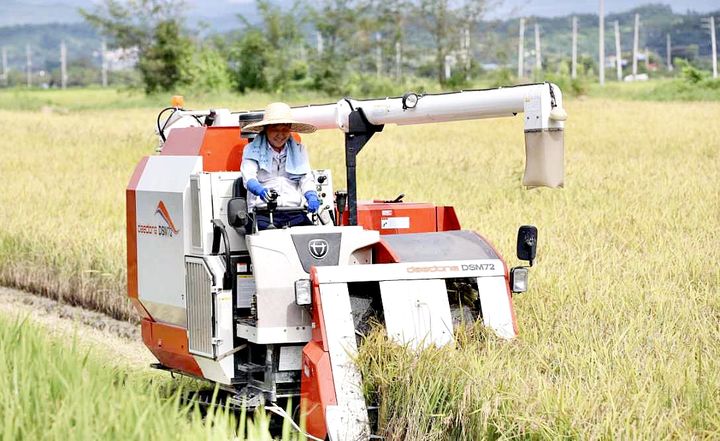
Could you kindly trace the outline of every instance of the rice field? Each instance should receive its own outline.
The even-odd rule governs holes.
[[[538,257],[530,275],[530,291],[514,299],[521,337],[507,344],[479,331],[454,348],[435,349],[416,357],[391,347],[378,336],[363,349],[359,362],[366,375],[368,392],[381,394],[381,420],[389,439],[564,438],[702,439],[720,437],[720,249],[716,242],[720,203],[720,103],[639,102],[594,98],[566,99],[566,188],[522,190],[521,182],[524,160],[522,120],[516,118],[407,127],[388,127],[372,139],[358,158],[359,198],[392,198],[404,192],[406,201],[423,201],[455,206],[463,228],[477,230],[495,244],[510,266],[516,265],[514,242],[518,225],[535,224],[539,231]],[[32,94],[19,101],[7,92],[0,92],[0,119],[4,131],[0,144],[0,284],[21,287],[131,320],[133,312],[125,299],[124,189],[138,159],[154,152],[153,124],[161,104],[141,100],[127,107],[107,92],[93,91],[75,105],[70,91]],[[333,168],[337,189],[343,184],[344,159],[341,133],[325,131],[305,136],[314,168]],[[205,97],[205,103],[186,96],[187,107],[227,106],[237,109],[261,107],[274,98],[257,95],[249,97]],[[107,109],[93,104],[94,99],[109,103]]]
[[[190,381],[175,383],[167,375],[153,374],[124,366],[113,366],[113,362],[77,345],[77,340],[63,341],[57,338],[48,339],[44,334],[45,330],[26,320],[12,320],[0,315],[0,368],[4,374],[0,378],[0,440],[136,440],[159,439],[186,440],[272,440],[269,430],[269,419],[259,411],[253,419],[242,412],[238,415],[224,407],[216,406],[206,411],[184,398],[199,386]],[[283,429],[282,440],[293,441],[299,438],[290,432],[290,427],[287,423]]]

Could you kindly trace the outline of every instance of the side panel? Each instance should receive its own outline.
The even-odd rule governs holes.
[[[337,404],[329,355],[317,342],[311,341],[303,349],[301,387],[301,401],[306,423],[307,432],[314,436],[323,439],[327,436],[327,430],[325,416],[325,406]]]
[[[203,160],[203,171],[209,172],[220,171],[239,171],[244,147],[249,141],[241,137],[239,127],[187,127],[172,129],[169,133],[167,140],[160,155],[183,156],[201,156]]]
[[[483,314],[483,321],[485,325],[495,330],[498,335],[504,338],[513,338],[517,336],[517,332],[510,294],[508,293],[506,281],[504,277],[477,277],[479,297]]]
[[[325,417],[329,436],[331,440],[353,440],[368,439],[370,434],[368,415],[362,389],[362,377],[353,359],[357,354],[356,337],[347,283],[320,284],[320,300],[324,307],[325,313],[323,319],[327,333],[330,337],[327,342],[337,404],[325,406]],[[358,267],[363,265],[349,266]]]
[[[136,192],[136,213],[138,296],[143,305],[155,320],[186,327],[185,304],[184,257],[190,251],[189,216],[184,215],[190,211],[189,176],[201,169],[202,159],[196,156],[150,156],[139,180]]]
[[[188,351],[188,343],[186,330],[184,328],[143,319],[141,324],[143,341],[148,348],[163,365],[171,368],[180,370],[194,376],[201,377],[203,376],[199,366]]]
[[[363,201],[358,201],[358,224],[366,229],[377,231],[381,234],[397,234],[431,232],[437,231],[437,216],[436,207],[431,204],[423,203],[390,203]],[[349,219],[349,214],[346,210],[343,215],[343,225],[348,225]]]
[[[144,319],[150,319],[151,317],[138,298],[138,276],[137,253],[136,188],[148,161],[148,157],[144,157],[138,164],[135,169],[126,190],[126,229],[127,251],[127,283],[128,295],[140,317]]]

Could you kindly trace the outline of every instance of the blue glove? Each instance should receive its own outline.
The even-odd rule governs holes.
[[[259,197],[266,202],[269,200],[270,191],[265,187],[259,183],[256,179],[251,179],[247,184],[247,189],[254,194]]]
[[[318,195],[315,191],[309,190],[304,195],[307,201],[307,207],[309,212],[314,213],[320,208],[320,201]]]

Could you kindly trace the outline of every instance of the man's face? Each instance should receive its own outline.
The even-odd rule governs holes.
[[[278,149],[282,148],[285,144],[291,135],[291,124],[271,124],[266,127],[266,134],[268,141],[274,149]]]

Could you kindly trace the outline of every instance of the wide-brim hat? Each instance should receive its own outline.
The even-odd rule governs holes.
[[[291,124],[291,132],[304,133],[310,133],[314,132],[318,129],[311,124],[303,123],[293,119],[291,109],[287,104],[280,102],[270,103],[265,109],[262,120],[243,127],[241,131],[256,133],[262,131],[265,126],[276,124]]]

